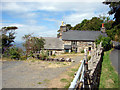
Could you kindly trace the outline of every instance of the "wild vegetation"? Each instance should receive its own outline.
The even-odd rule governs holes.
[[[33,52],[34,53],[39,52],[39,51],[43,49],[41,48],[44,48],[45,41],[42,37],[40,38],[35,37],[30,34],[26,35],[23,36],[23,40],[25,40],[25,42],[23,44],[24,48],[25,46],[26,52],[26,58],[29,57],[33,57],[34,58]]]
[[[118,88],[119,87],[118,84],[119,83],[118,80],[118,74],[117,73],[111,64],[110,58],[109,57],[110,51],[108,51],[104,52],[104,53],[102,65],[102,69],[101,73],[100,82],[99,88]]]
[[[101,35],[99,35],[98,39],[95,40],[96,45],[100,44],[100,42],[102,42],[102,46],[106,52],[107,49],[108,50],[110,50],[112,46],[112,43],[110,37],[104,37]]]
[[[15,34],[15,30],[19,28],[18,27],[12,26],[10,27],[2,27],[0,30],[1,33],[0,38],[1,36],[0,40],[1,38],[0,46],[1,44],[0,49],[2,55],[1,55],[4,59],[4,57],[18,60],[20,59],[24,60],[22,59],[27,59],[29,57],[34,57],[33,54],[34,53],[41,50],[43,47],[44,49],[44,43],[45,45],[44,41],[46,41],[42,38],[39,38],[31,36],[31,34],[25,35],[24,34],[23,38],[25,41],[26,42],[22,45],[25,47],[26,51],[24,51],[20,48],[15,46],[14,44],[15,36],[16,38]]]

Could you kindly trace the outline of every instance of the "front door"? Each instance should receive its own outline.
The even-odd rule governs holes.
[[[50,55],[52,55],[52,51],[50,51]]]

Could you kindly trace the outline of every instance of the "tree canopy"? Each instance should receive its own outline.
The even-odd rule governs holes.
[[[110,9],[108,12],[110,15],[114,14],[115,23],[113,24],[120,24],[120,1],[118,2],[111,2],[108,0],[106,0],[102,3],[108,5],[109,5]]]
[[[113,22],[112,26],[111,24],[112,28],[107,30],[108,36],[111,37],[112,40],[119,41],[120,43],[120,1],[118,2],[110,2],[107,0],[106,0],[102,3],[108,5],[109,5],[110,9],[109,12],[108,10],[109,15],[114,15],[115,22]]]
[[[45,40],[41,37],[42,38],[33,37],[32,34],[27,34],[29,35],[24,35],[23,38],[25,41],[26,42],[22,45],[25,47],[26,51],[26,57],[28,57],[28,55],[29,55],[36,52],[42,50],[40,49],[44,48]]]
[[[71,30],[87,30],[91,31],[92,30],[96,31],[100,31],[101,26],[103,22],[106,23],[108,22],[109,21],[109,17],[101,16],[97,17],[91,17],[93,18],[89,20],[85,19],[80,23],[71,28]],[[109,26],[107,24],[104,25],[107,26],[105,25]],[[108,28],[109,28],[110,27],[108,27]]]
[[[16,26],[12,26],[10,27],[2,27],[0,30],[2,38],[1,42],[2,40],[2,55],[4,52],[5,51],[14,44],[11,43],[14,42],[15,36],[15,30],[18,29]]]

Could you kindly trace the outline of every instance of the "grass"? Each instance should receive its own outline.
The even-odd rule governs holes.
[[[75,72],[79,70],[75,68],[72,68],[71,71],[75,71]]]
[[[43,84],[40,82],[38,82],[38,84]]]
[[[44,79],[44,82],[48,83],[50,80],[46,79]]]
[[[68,65],[64,63],[63,63],[63,65]]]
[[[35,60],[31,60],[31,62],[35,62]]]
[[[70,85],[74,78],[74,75],[77,70],[78,72],[78,69],[80,65],[76,66],[78,67],[72,68],[71,67],[71,71],[67,72],[68,77],[69,75],[69,80],[68,78],[66,85],[65,84],[64,88],[69,88]]]
[[[118,74],[115,70],[112,65],[109,57],[110,51],[106,51],[108,52],[104,52],[103,60],[102,65],[102,69],[101,73],[100,82],[99,88],[118,88]]]
[[[68,83],[63,87],[65,88],[69,88],[70,85],[73,80],[73,77],[72,79],[69,79]]]
[[[73,77],[75,73],[76,72],[68,72],[68,75],[71,77]]]
[[[63,78],[59,81],[64,82],[68,82],[68,80],[64,78]]]

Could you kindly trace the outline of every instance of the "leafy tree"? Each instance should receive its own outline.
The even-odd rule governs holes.
[[[109,50],[111,47],[111,43],[112,45],[110,37],[104,37],[101,35],[97,37],[99,38],[95,40],[96,45],[100,44],[100,42],[102,42],[102,46],[104,49],[105,50]]]
[[[30,42],[31,34],[27,34],[29,35],[25,35],[22,37],[25,41],[26,42],[22,45],[25,47],[26,51],[26,59],[28,55],[28,54],[30,51]]]
[[[35,37],[31,37],[30,42],[32,43],[31,48],[33,52],[35,52],[39,51],[43,48],[44,48],[45,41],[42,37],[40,38]]]
[[[81,23],[76,25],[77,26],[72,27],[71,30],[80,30],[80,29],[84,24],[88,22],[87,18],[86,20],[85,18]]]
[[[22,45],[25,47],[26,51],[26,58],[27,58],[29,54],[30,56],[34,54],[33,53],[40,51],[43,47],[44,48],[45,41],[42,37],[40,38],[34,37],[30,34],[23,36],[23,38],[25,41],[26,42]]]
[[[19,60],[21,56],[22,52],[22,49],[15,47],[13,47],[9,49],[10,58],[13,59],[18,59]]]
[[[111,10],[107,12],[111,15],[114,14],[115,23],[113,24],[120,24],[120,1],[118,2],[111,2],[108,0],[106,0],[102,3],[108,5],[109,5],[110,9]]]
[[[108,36],[113,40],[118,41],[120,42],[120,1],[118,2],[111,2],[108,0],[106,0],[102,3],[108,5],[109,5],[110,9],[108,12],[109,15],[114,15],[114,17],[115,21],[113,22],[111,26],[113,27],[108,30],[107,31]]]
[[[71,24],[66,24],[67,29],[70,30],[72,28]]]
[[[94,17],[90,20],[84,19],[81,23],[76,25],[76,26],[71,29],[74,30],[90,30],[91,31],[92,30],[99,31],[101,27],[101,25],[103,21],[103,20],[98,17]]]
[[[2,53],[3,55],[5,51],[9,49],[9,46],[10,48],[13,44],[11,43],[14,42],[15,36],[15,30],[18,29],[17,27],[13,26],[9,27],[2,27],[2,29],[0,29],[2,40],[1,39],[2,43]]]

